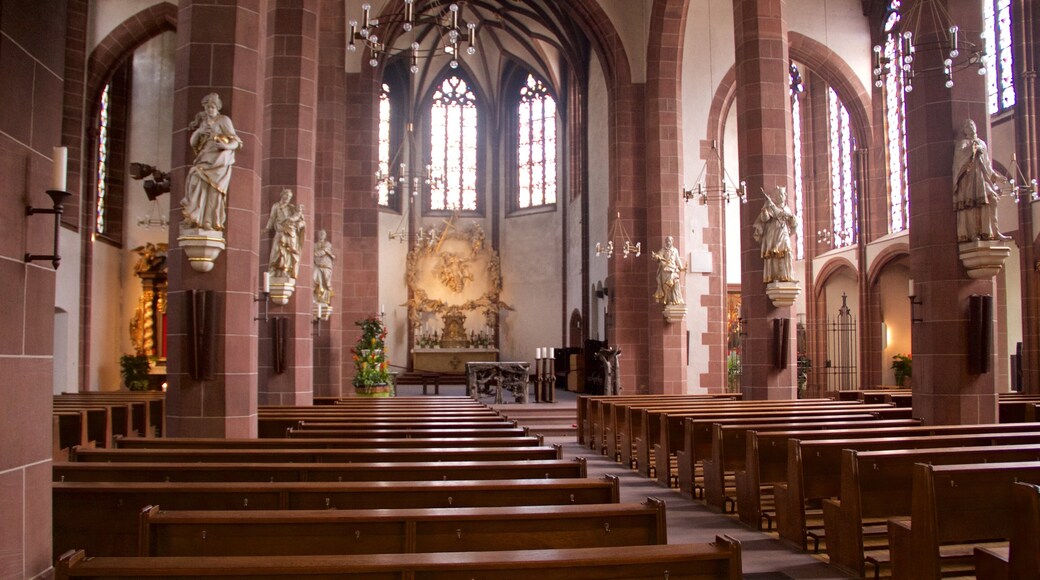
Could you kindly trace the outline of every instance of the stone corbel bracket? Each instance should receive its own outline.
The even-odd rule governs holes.
[[[682,304],[669,304],[664,306],[663,311],[663,315],[667,322],[672,323],[680,322],[686,317],[687,311],[686,305]]]
[[[798,282],[793,281],[787,282],[776,281],[766,284],[766,294],[770,299],[774,307],[779,308],[792,306],[794,304],[801,292]]]
[[[191,267],[198,272],[204,273],[212,270],[216,259],[226,247],[226,243],[222,231],[193,228],[181,228],[178,243],[187,256]]]
[[[1011,249],[1002,240],[983,240],[979,241],[959,243],[959,255],[969,277],[973,279],[986,279],[991,278],[1000,272],[1006,259],[1011,254]]]
[[[270,275],[270,298],[273,303],[280,305],[286,305],[294,292],[296,280],[293,278],[285,276]]]

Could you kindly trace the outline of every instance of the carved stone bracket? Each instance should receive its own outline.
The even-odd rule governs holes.
[[[226,247],[226,243],[222,231],[193,228],[181,228],[178,243],[188,257],[190,266],[196,271],[203,273],[211,271],[214,266],[214,261]]]
[[[682,321],[686,316],[687,312],[687,308],[685,304],[668,304],[663,307],[663,315],[667,322],[672,323],[676,323]]]
[[[766,285],[766,294],[770,299],[774,307],[778,308],[790,306],[794,304],[801,292],[798,282],[772,282]]]
[[[986,279],[997,275],[1003,267],[1005,259],[1010,255],[1011,250],[1004,241],[996,240],[978,241],[959,243],[959,255],[969,277],[973,279]]]
[[[295,289],[295,278],[283,276],[270,276],[270,300],[276,304],[283,305],[287,304]]]

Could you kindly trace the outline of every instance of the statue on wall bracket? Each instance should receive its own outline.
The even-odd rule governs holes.
[[[785,186],[776,186],[776,200],[762,189],[765,201],[753,225],[753,238],[761,244],[760,253],[763,264],[763,280],[766,285],[766,293],[775,307],[779,308],[793,305],[801,291],[797,281],[793,276],[793,257],[790,237],[797,227],[797,219],[787,206],[787,194]]]
[[[977,129],[973,120],[967,118],[962,125],[962,137],[955,145],[953,164],[953,200],[957,216],[957,234],[959,245],[959,255],[971,279],[984,279],[993,277],[1002,269],[1005,259],[1010,255],[1011,249],[1005,242],[1010,239],[998,230],[997,208],[1002,187],[1012,187],[1010,180],[996,172],[992,167],[987,145],[977,134]]]
[[[687,312],[681,280],[681,275],[685,274],[687,269],[682,260],[678,250],[673,244],[673,236],[667,236],[661,251],[651,251],[651,257],[659,263],[656,277],[657,287],[653,296],[654,300],[664,306],[663,311],[664,316],[668,322],[678,322],[685,318]]]
[[[295,205],[291,203],[293,192],[287,188],[281,192],[280,200],[273,205],[265,230],[272,232],[271,247],[268,268],[270,276],[270,296],[272,301],[284,306],[293,293],[298,275],[303,243],[305,224],[302,205]]]

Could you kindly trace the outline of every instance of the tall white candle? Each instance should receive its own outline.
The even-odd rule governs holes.
[[[555,350],[552,346],[547,349],[547,358],[554,358],[554,354]]]
[[[909,279],[908,286],[908,297],[912,297],[916,296],[915,291],[914,279]]]
[[[537,360],[542,358],[542,350],[539,346],[537,349],[536,347],[536,360]]]
[[[265,294],[270,292],[270,272],[264,272],[262,279],[262,290]]]
[[[67,167],[67,147],[62,146],[53,148],[53,162],[52,169],[51,190],[62,191],[66,191]]]

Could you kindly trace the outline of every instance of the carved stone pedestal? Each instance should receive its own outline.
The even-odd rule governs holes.
[[[1003,267],[1004,262],[1010,254],[1011,250],[1004,241],[998,240],[981,241],[959,243],[959,252],[960,258],[967,271],[968,276],[973,279],[986,279],[997,275]]]
[[[798,282],[772,282],[766,285],[766,294],[770,299],[774,307],[778,308],[790,306],[794,304],[801,292]]]
[[[181,228],[178,243],[188,257],[189,263],[194,270],[200,272],[208,272],[213,269],[215,260],[226,247],[225,239],[222,232],[218,231],[195,228]]]
[[[295,288],[295,279],[283,276],[270,276],[270,298],[273,303],[280,305],[285,305],[294,292]]]
[[[668,323],[674,323],[682,321],[685,317],[687,312],[687,307],[683,304],[670,304],[663,307],[663,314]]]

